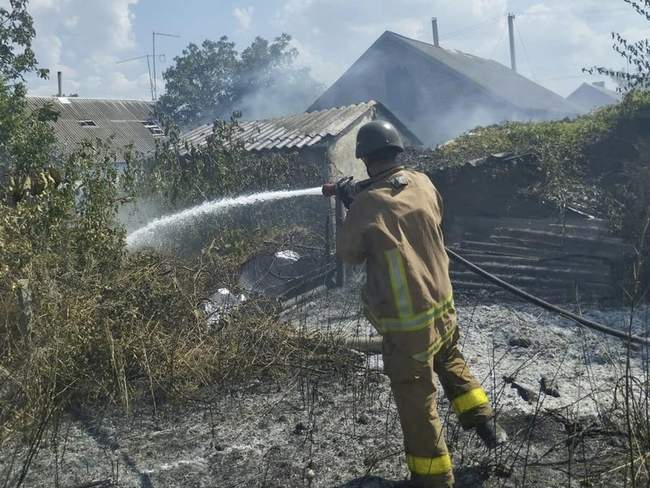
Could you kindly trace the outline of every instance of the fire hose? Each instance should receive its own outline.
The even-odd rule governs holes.
[[[450,258],[454,261],[466,267],[471,271],[496,285],[528,302],[573,321],[578,324],[588,328],[635,344],[649,346],[650,342],[648,338],[639,337],[585,318],[567,310],[552,304],[509,283],[488,272],[475,264],[464,258],[449,248],[445,248]],[[347,207],[357,193],[364,187],[366,182],[352,183],[352,178],[348,177],[340,180],[335,184],[327,184],[323,186],[323,195],[328,196],[335,196],[343,201]]]
[[[588,328],[637,344],[644,345],[650,345],[650,341],[646,338],[641,337],[629,334],[623,331],[617,330],[585,318],[550,303],[519,288],[503,280],[479,267],[448,248],[445,249],[452,260],[466,267],[478,275],[484,278],[505,290],[510,292],[519,297],[544,309],[555,313]]]

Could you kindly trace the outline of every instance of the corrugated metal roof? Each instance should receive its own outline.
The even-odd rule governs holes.
[[[274,119],[240,122],[240,130],[235,139],[243,142],[246,150],[253,151],[299,148],[314,145],[329,137],[336,137],[356,122],[360,118],[377,107],[386,110],[380,103],[372,101],[353,105],[333,108],[321,111],[297,114]],[[205,145],[209,136],[212,135],[212,124],[206,124],[184,134],[183,139],[192,145],[197,146]]]
[[[579,113],[580,109],[560,96],[497,62],[455,50],[447,49],[403,36],[387,30],[366,52],[380,50],[382,42],[390,42],[407,48],[412,52],[419,55],[427,62],[441,64],[478,86],[495,98],[503,100],[520,109],[532,110],[561,115],[570,115]],[[351,71],[349,70],[323,94],[312,105],[308,110],[319,110],[326,107],[336,99],[337,88]],[[363,76],[372,77],[384,77],[383,73],[376,70],[365,71]],[[386,59],[386,65],[399,64],[400,59]],[[462,93],[448,92],[447,97],[463,97]],[[427,85],[427,78],[422,78],[422,84]]]
[[[527,78],[498,62],[490,59],[483,58],[459,51],[446,49],[413,39],[388,31],[385,35],[398,39],[415,48],[427,56],[444,64],[496,95],[521,108],[539,110],[567,114],[573,114],[577,113],[576,107],[559,95]]]
[[[154,120],[154,107],[152,102],[132,100],[91,99],[72,97],[27,97],[28,104],[34,110],[43,106],[48,102],[53,104],[54,108],[59,114],[58,119],[53,125],[57,141],[63,153],[71,153],[83,140],[93,140],[97,138],[105,140],[111,139],[112,148],[119,149],[132,144],[135,150],[145,154],[154,151],[156,139],[163,137],[159,128],[155,123],[148,123]],[[85,123],[81,125],[81,121],[92,121],[94,125]]]

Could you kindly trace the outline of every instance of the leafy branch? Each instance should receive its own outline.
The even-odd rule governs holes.
[[[611,34],[614,51],[626,60],[629,68],[626,70],[617,70],[605,67],[595,67],[583,69],[584,72],[591,74],[599,74],[608,76],[616,80],[619,85],[618,90],[624,92],[636,89],[646,89],[650,88],[650,42],[647,38],[637,41],[631,41],[625,38],[619,33],[615,32]],[[646,20],[650,21],[650,0],[622,0],[631,6],[639,15],[643,16]]]

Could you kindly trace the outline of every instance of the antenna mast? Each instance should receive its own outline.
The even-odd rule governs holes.
[[[152,101],[155,101],[154,94],[154,89],[152,73],[151,65],[151,61],[153,57],[151,54],[148,54],[140,56],[131,58],[119,61],[115,64],[120,64],[138,60],[146,58],[147,62],[148,71]],[[158,56],[162,59],[166,56],[162,54]]]
[[[157,100],[157,80],[156,57],[156,37],[159,36],[175,38],[180,38],[179,35],[163,33],[152,31],[152,42],[153,64],[153,83],[152,98],[154,102]]]

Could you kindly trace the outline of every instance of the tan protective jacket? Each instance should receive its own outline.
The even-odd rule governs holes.
[[[356,197],[348,213],[342,233],[337,237],[337,253],[345,261],[352,264],[366,263],[367,281],[362,295],[366,316],[381,334],[423,331],[433,325],[423,338],[430,354],[446,339],[455,325],[455,314],[448,270],[449,260],[445,251],[441,226],[442,218],[442,204],[440,195],[426,175],[413,170],[396,167],[383,172],[371,179],[371,184]]]

